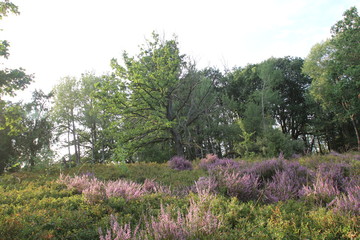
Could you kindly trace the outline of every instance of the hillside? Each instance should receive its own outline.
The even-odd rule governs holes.
[[[359,239],[360,213],[360,156],[354,153],[344,154],[333,153],[325,156],[311,156],[288,160],[282,158],[257,161],[247,161],[217,158],[214,154],[194,162],[188,162],[181,158],[176,158],[167,164],[150,163],[82,165],[74,168],[66,169],[56,165],[45,169],[7,173],[0,176],[0,240],[21,239],[188,239]]]

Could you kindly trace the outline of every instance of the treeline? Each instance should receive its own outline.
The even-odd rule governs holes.
[[[344,13],[344,17],[331,28],[331,38],[314,46],[306,59],[295,57],[271,58],[263,62],[233,69],[223,72],[216,68],[199,69],[191,58],[180,53],[179,44],[176,39],[162,39],[155,33],[140,49],[136,57],[123,53],[123,65],[115,59],[111,60],[112,73],[101,77],[87,72],[80,78],[64,77],[49,95],[39,91],[35,92],[31,103],[12,103],[1,100],[0,157],[0,172],[17,163],[25,163],[31,166],[53,158],[51,148],[55,141],[67,149],[62,160],[78,164],[83,161],[96,163],[110,161],[166,161],[176,154],[191,159],[199,158],[210,152],[222,157],[278,156],[282,152],[287,158],[294,154],[319,153],[334,151],[360,150],[360,140],[358,131],[360,108],[360,19],[357,9],[353,7]],[[31,82],[32,76],[26,75],[23,70],[5,70],[0,71],[0,95],[13,94],[15,90],[23,88]],[[3,57],[7,57],[7,46],[5,40],[1,46]]]

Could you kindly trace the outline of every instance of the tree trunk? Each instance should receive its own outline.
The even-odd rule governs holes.
[[[265,80],[262,87],[261,98],[261,107],[262,119],[263,131],[265,134],[265,111],[264,107],[265,109],[264,102],[264,94],[265,84]]]
[[[96,148],[95,150],[97,138],[96,129],[96,123],[93,123],[91,131],[91,135],[92,139],[91,138],[92,144],[92,162],[95,163],[96,153]]]
[[[34,150],[30,150],[30,158],[29,162],[31,167],[34,167],[35,163],[35,159],[36,153]]]
[[[175,146],[176,155],[179,156],[184,156],[184,150],[183,145],[181,141],[181,137],[180,135],[175,129],[171,129],[171,132]]]
[[[81,153],[80,148],[80,144],[79,137],[78,135],[76,139],[78,150],[78,161],[80,164],[80,151]]]
[[[102,134],[101,139],[102,139],[101,144],[101,163],[103,163],[105,159],[105,148],[104,137]]]
[[[76,131],[75,122],[73,118],[72,123],[72,127],[74,146],[76,161],[76,165],[79,165],[80,163],[80,153],[78,151],[78,143],[76,133]]]
[[[67,131],[68,135],[67,133],[68,147],[68,161],[71,161],[71,156],[70,141],[70,121],[68,121],[68,133]]]
[[[323,153],[321,145],[321,142],[319,138],[317,138],[318,142],[318,146],[319,148],[320,154],[324,154]]]
[[[360,139],[359,132],[357,128],[354,116],[355,115],[351,115],[351,119],[352,125],[353,125],[357,140],[357,150],[360,151]]]

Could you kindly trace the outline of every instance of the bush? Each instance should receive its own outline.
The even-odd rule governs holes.
[[[319,173],[316,174],[315,182],[310,186],[304,186],[300,193],[302,196],[306,196],[307,198],[311,199],[320,204],[326,204],[330,202],[337,196],[341,193],[340,192],[335,183],[333,179],[324,177]]]
[[[214,194],[218,192],[217,188],[219,187],[219,184],[217,180],[213,177],[201,177],[195,182],[194,186],[192,186],[191,190],[195,193],[212,193]]]
[[[190,238],[208,236],[218,230],[221,225],[220,220],[211,212],[209,207],[204,206],[204,201],[200,201],[198,202],[193,199],[190,199],[190,205],[187,210],[187,214],[181,214],[180,210],[177,211],[177,216],[174,218],[170,207],[168,210],[162,204],[160,208],[160,214],[156,217],[152,216],[150,220],[145,220],[145,228],[139,230],[139,224],[132,230],[129,223],[120,226],[115,217],[111,215],[110,230],[107,230],[105,236],[100,228],[99,230],[100,236],[100,240],[125,239],[149,239],[170,239],[188,239]]]
[[[255,174],[248,174],[246,173],[242,175],[240,172],[224,172],[221,178],[221,182],[226,188],[227,195],[233,197],[237,197],[239,200],[244,201],[256,200],[259,198],[260,194],[258,187],[259,187],[259,177]]]
[[[266,201],[271,202],[285,201],[291,199],[296,199],[300,196],[300,192],[303,186],[307,185],[310,177],[310,173],[307,168],[303,167],[297,163],[292,163],[284,162],[283,170],[276,170],[275,174],[269,182],[268,180],[265,184],[264,194],[266,198]]]
[[[126,224],[122,226],[121,227],[117,221],[117,218],[113,215],[111,215],[110,220],[110,224],[111,228],[106,231],[106,234],[102,234],[104,233],[100,227],[99,230],[100,240],[113,240],[111,239],[126,240],[137,239],[139,225],[132,231],[130,224]]]
[[[333,203],[328,205],[334,205],[334,211],[336,212],[340,212],[344,214],[349,214],[360,215],[360,185],[355,185],[357,186],[352,186],[347,188],[345,193],[341,195],[336,197]]]
[[[206,154],[206,158],[201,159],[199,166],[200,168],[211,172],[217,170],[228,170],[233,169],[231,170],[236,170],[240,169],[241,165],[239,162],[227,158],[221,159],[218,158],[217,155],[212,154],[208,154],[207,156]]]
[[[219,160],[218,156],[214,154],[207,154],[205,158],[201,159],[199,165],[200,168],[207,171],[208,169],[209,171],[209,166],[213,164],[217,161]]]
[[[338,156],[320,156],[298,159],[307,164],[311,160],[311,171],[298,163],[284,160],[271,160],[253,164],[240,162],[240,168],[234,170],[219,166],[220,171],[210,171],[210,175],[200,168],[189,171],[181,171],[170,169],[166,164],[142,163],[122,165],[126,168],[126,180],[117,165],[85,165],[71,170],[73,177],[62,175],[63,182],[59,184],[55,179],[59,177],[35,171],[23,171],[0,175],[0,239],[99,239],[99,228],[103,229],[101,235],[105,240],[117,238],[115,233],[122,232],[119,236],[123,239],[147,239],[180,237],[184,235],[188,239],[347,239],[360,239],[359,187],[360,179],[356,173],[360,171],[358,161],[346,156],[346,158]],[[296,197],[296,189],[303,185],[310,189],[309,194],[302,198]],[[329,192],[329,189],[336,193],[322,199],[322,191]],[[106,197],[106,187],[112,184],[111,197]],[[265,197],[266,202],[252,201]],[[191,187],[192,193],[186,191]]]
[[[141,197],[142,196],[147,193],[141,184],[125,180],[121,180],[114,181],[110,181],[106,184],[105,189],[106,196],[107,198],[114,197],[121,197],[127,200]]]
[[[318,167],[317,172],[322,179],[332,181],[335,187],[340,191],[344,192],[346,186],[349,181],[349,166],[348,164],[340,163],[321,163]]]
[[[272,160],[268,160],[254,163],[251,167],[245,170],[246,173],[258,175],[262,183],[264,183],[264,182],[272,179],[276,173],[277,172],[282,171],[284,168],[284,162],[283,160],[275,159],[270,159]]]
[[[182,157],[178,156],[175,156],[170,159],[172,160],[169,160],[168,164],[171,169],[178,170],[192,170],[192,166],[191,162]]]
[[[300,190],[302,186],[302,182],[292,174],[294,173],[290,171],[278,171],[274,176],[272,180],[272,181],[267,182],[265,186],[264,194],[266,198],[266,201],[271,202],[285,201],[290,199],[294,199],[298,198],[299,194],[299,190]]]

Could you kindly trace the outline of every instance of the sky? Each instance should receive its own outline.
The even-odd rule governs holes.
[[[360,0],[193,0],[55,0],[11,0],[19,7],[20,15],[6,17],[0,23],[0,39],[10,41],[10,59],[1,60],[4,66],[10,68],[23,67],[28,74],[34,74],[34,81],[25,93],[17,94],[23,99],[35,89],[41,89],[48,93],[62,77],[69,76],[80,77],[82,73],[91,72],[100,75],[111,71],[110,60],[116,57],[121,64],[122,52],[127,51],[131,57],[139,52],[139,47],[149,38],[154,30],[166,39],[172,39],[175,34],[178,40],[181,53],[190,56],[197,62],[198,68],[215,67],[222,69],[230,69],[236,66],[245,66],[250,63],[259,63],[271,57],[295,56],[305,58],[313,45],[330,37],[330,27],[342,18],[342,14],[352,6],[356,6],[360,12]]]

